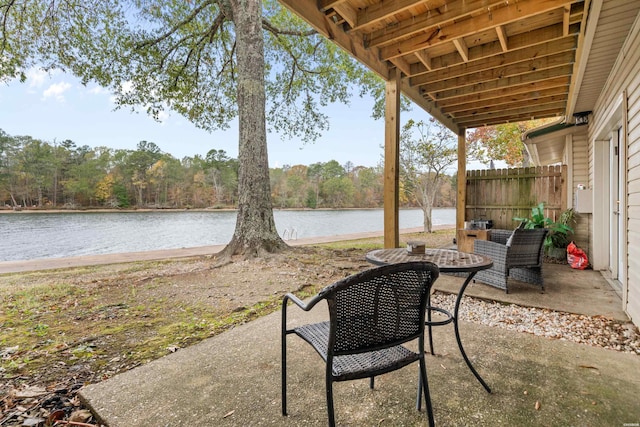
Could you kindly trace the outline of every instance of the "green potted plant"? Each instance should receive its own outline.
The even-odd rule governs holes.
[[[550,230],[545,240],[544,244],[547,255],[552,258],[559,259],[566,259],[566,251],[570,241],[570,235],[574,232],[571,226],[575,221],[575,211],[571,208],[562,212],[558,220],[554,222],[553,221],[546,227]]]
[[[549,231],[544,241],[545,253],[551,258],[566,260],[566,249],[570,241],[570,235],[574,233],[571,226],[575,221],[575,212],[572,207],[566,210],[561,213],[558,221],[554,221],[544,215],[544,203],[540,203],[532,208],[531,218],[514,218],[514,220],[524,222],[524,229],[543,228],[547,228]]]

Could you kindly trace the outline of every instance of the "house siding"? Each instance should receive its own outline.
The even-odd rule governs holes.
[[[573,206],[573,197],[578,184],[588,185],[589,181],[589,148],[587,127],[581,126],[575,128],[574,132],[570,135],[571,140],[572,154],[572,160],[567,163],[572,165],[571,174],[571,187],[568,196],[572,198],[568,206]],[[578,246],[585,250],[589,256],[591,252],[591,240],[589,231],[590,229],[592,214],[588,213],[576,214],[576,222],[573,227],[574,231],[573,238]]]
[[[622,115],[620,119],[626,134],[626,204],[626,284],[623,289],[627,294],[622,296],[626,303],[625,310],[635,325],[640,325],[640,245],[629,243],[640,241],[640,18],[636,17],[628,37],[619,54],[613,69],[594,108],[592,123],[589,128],[589,158],[590,169],[589,174],[590,184],[593,184],[595,167],[598,163],[594,153],[594,147],[597,142],[598,133],[608,129],[610,117],[615,116],[614,110],[620,107],[620,99],[622,99]],[[592,235],[598,224],[594,224],[591,231]]]

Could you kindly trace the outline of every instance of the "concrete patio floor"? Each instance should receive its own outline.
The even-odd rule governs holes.
[[[457,348],[452,325],[434,328],[436,356],[427,355],[427,368],[436,424],[440,426],[619,426],[640,424],[640,356],[469,323],[461,323],[460,330],[467,354],[492,389],[488,394],[468,370]],[[280,409],[280,312],[276,312],[175,353],[81,390],[81,397],[101,420],[110,427],[127,426],[318,426],[327,424],[323,363],[311,347],[296,337],[289,337],[288,366],[289,417],[282,417]],[[569,312],[604,316],[626,321],[618,296],[598,272],[573,270],[565,265],[545,264],[545,291],[530,287],[516,287],[510,294],[484,285],[472,284],[466,294],[488,299]],[[415,410],[415,401],[418,372],[416,364],[376,378],[376,388],[370,391],[367,380],[338,383],[334,386],[337,425],[345,426],[403,426],[426,425],[426,414]],[[291,324],[314,322],[327,317],[323,306],[307,313],[292,307],[289,311]],[[462,278],[441,275],[435,287],[442,291],[458,291]]]

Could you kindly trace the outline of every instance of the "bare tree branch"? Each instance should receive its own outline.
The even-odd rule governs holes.
[[[138,49],[149,46],[157,44],[166,39],[170,37],[176,32],[183,26],[191,22],[207,7],[218,3],[213,0],[209,0],[204,2],[199,6],[192,11],[186,18],[181,21],[177,22],[173,27],[163,34],[156,38],[147,40],[135,46],[137,50]],[[216,22],[218,19],[216,17]]]

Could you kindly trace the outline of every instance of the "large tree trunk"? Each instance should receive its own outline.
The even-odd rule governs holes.
[[[230,0],[236,36],[236,50],[238,71],[237,80],[237,97],[239,117],[239,134],[238,213],[236,227],[232,239],[222,253],[221,256],[242,255],[250,257],[277,251],[287,247],[278,234],[275,225],[272,206],[268,163],[265,116],[265,77],[264,42],[262,28],[262,0]]]

